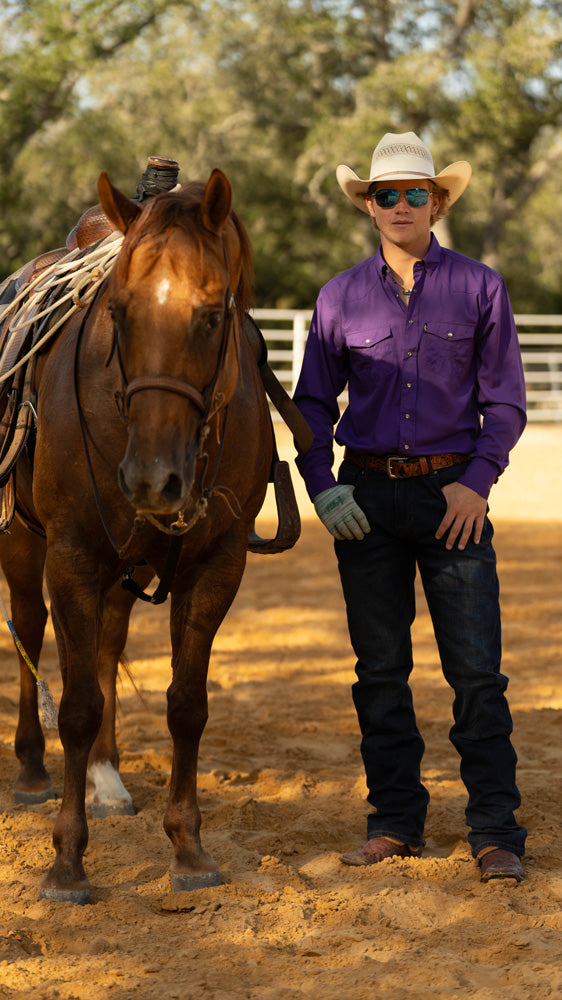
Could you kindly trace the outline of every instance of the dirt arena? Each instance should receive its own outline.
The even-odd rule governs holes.
[[[303,536],[293,551],[276,557],[251,556],[240,593],[215,643],[210,672],[210,719],[201,747],[200,786],[204,843],[219,863],[225,885],[211,890],[171,895],[167,874],[171,848],[162,828],[171,754],[165,719],[165,691],[169,681],[168,608],[135,608],[127,651],[137,691],[125,676],[120,683],[119,737],[122,775],[136,805],[136,817],[92,820],[86,863],[92,886],[92,906],[39,902],[39,882],[52,857],[51,836],[57,803],[28,808],[12,805],[12,784],[17,770],[13,747],[18,695],[16,661],[8,628],[1,622],[0,767],[0,995],[6,1000],[172,1000],[296,1000],[311,997],[327,1000],[544,1000],[562,994],[562,860],[558,835],[561,814],[562,708],[561,570],[562,532],[559,461],[562,427],[530,427],[491,498],[502,587],[505,655],[523,802],[518,819],[528,826],[527,880],[519,886],[506,879],[482,885],[466,844],[464,820],[465,792],[458,775],[458,759],[448,741],[452,696],[442,677],[422,593],[415,628],[414,698],[427,747],[422,776],[432,795],[423,860],[390,860],[364,872],[342,866],[338,854],[364,840],[367,809],[356,721],[349,688],[355,676],[331,543],[294,475],[303,517]],[[41,668],[56,698],[60,689],[54,639],[49,629]],[[48,735],[48,763],[58,792],[62,786],[62,757],[57,735]],[[265,533],[274,508],[268,497],[260,529]],[[290,438],[280,433],[280,453],[290,456]]]

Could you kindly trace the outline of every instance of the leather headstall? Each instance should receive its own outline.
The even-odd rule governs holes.
[[[114,323],[113,343],[108,362],[115,350],[117,356],[123,385],[122,389],[115,392],[115,401],[121,417],[127,424],[129,419],[129,406],[132,396],[141,391],[152,389],[158,389],[177,394],[190,400],[198,409],[202,417],[201,430],[205,435],[209,432],[202,430],[209,422],[231,399],[237,384],[239,375],[239,333],[233,292],[229,288],[226,293],[223,335],[216,369],[211,382],[202,391],[186,381],[165,375],[140,376],[128,381],[119,348],[118,331]]]

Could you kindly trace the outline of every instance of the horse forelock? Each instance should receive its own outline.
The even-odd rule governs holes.
[[[121,254],[126,270],[133,251],[141,244],[152,243],[155,261],[172,228],[181,229],[202,255],[209,246],[216,252],[218,242],[222,244],[231,280],[231,287],[236,299],[237,310],[241,318],[252,304],[253,282],[253,267],[251,245],[246,230],[237,214],[232,209],[220,236],[212,233],[203,227],[199,213],[206,185],[193,181],[176,192],[160,195],[149,204],[132,227],[124,244]]]

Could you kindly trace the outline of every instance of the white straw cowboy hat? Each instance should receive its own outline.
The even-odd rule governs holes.
[[[337,167],[336,175],[339,185],[348,198],[362,211],[369,214],[365,201],[365,197],[371,184],[376,181],[385,181],[409,179],[416,180],[433,180],[448,191],[450,205],[462,195],[470,180],[473,169],[467,161],[456,161],[436,175],[431,153],[426,145],[412,132],[399,134],[385,133],[373,153],[369,180],[361,180],[351,168],[342,164]]]

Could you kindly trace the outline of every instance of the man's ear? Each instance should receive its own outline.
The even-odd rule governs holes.
[[[366,206],[371,218],[375,219],[375,211],[371,197],[367,195],[365,199]]]
[[[432,204],[431,215],[434,219],[441,206],[442,202],[442,196],[436,193],[432,193]]]

